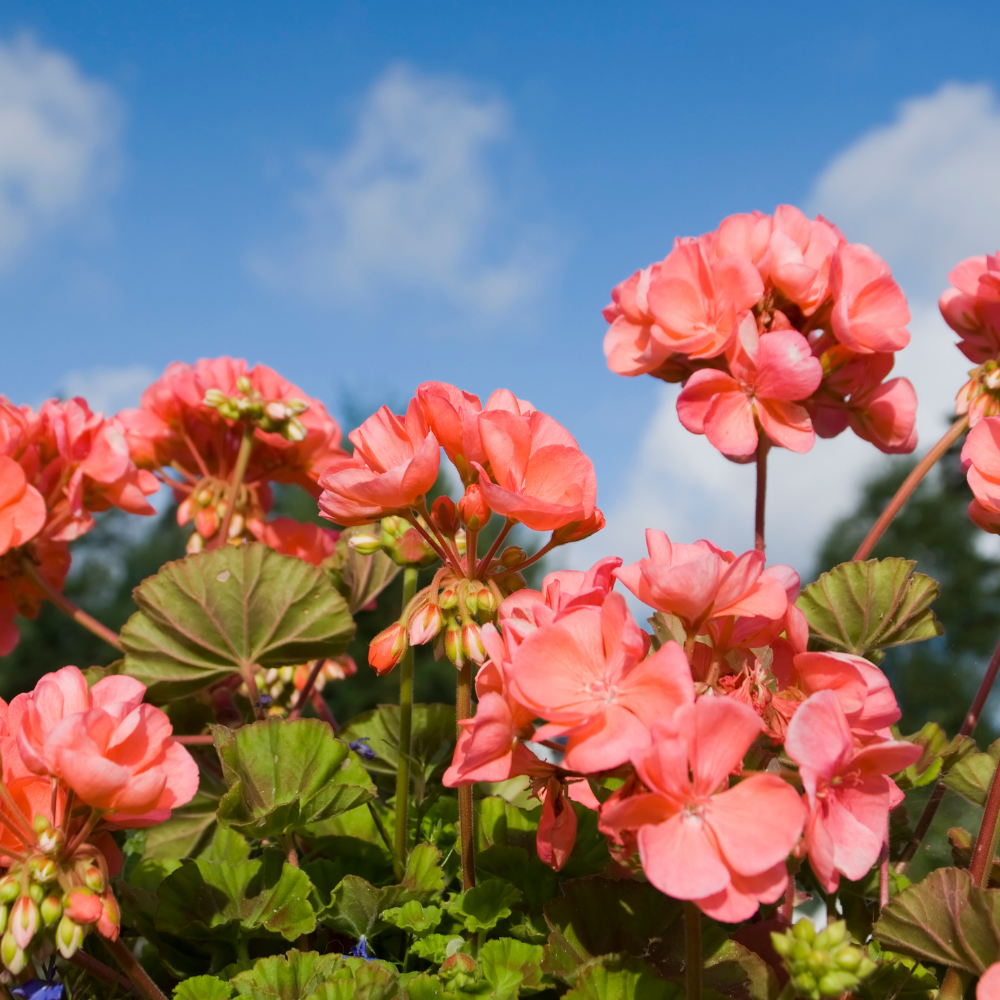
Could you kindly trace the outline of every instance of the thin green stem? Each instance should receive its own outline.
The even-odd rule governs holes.
[[[755,535],[755,549],[759,551],[765,551],[765,514],[767,479],[767,458],[771,443],[761,434],[756,452],[756,474]]]
[[[408,644],[400,663],[400,685],[399,704],[400,708],[398,757],[395,798],[395,854],[400,873],[405,866],[408,850],[408,810],[410,794],[410,770],[413,700],[413,669],[414,655],[412,646]],[[416,593],[418,571],[416,567],[408,566],[404,569],[402,602],[405,610]]]
[[[968,428],[968,415],[959,418],[934,446],[928,452],[903,482],[856,552],[852,561],[861,561],[867,559],[880,538],[909,497],[929,471]]]
[[[244,428],[235,465],[227,493],[226,508],[220,528],[210,548],[219,548],[227,543],[233,514],[249,461],[253,447],[255,428],[252,423],[247,423]]]
[[[371,800],[369,800],[367,805],[375,826],[387,850],[392,854],[393,852],[393,844],[388,832],[381,818],[378,814]]]
[[[475,886],[475,852],[474,833],[473,788],[470,784],[458,788],[460,840],[463,881],[463,890],[467,890]],[[459,669],[456,693],[456,721],[461,721],[472,717],[472,662],[468,661]],[[461,726],[456,735],[461,736]]]
[[[120,652],[125,652],[118,635],[79,608],[46,580],[30,557],[24,555],[21,561],[22,572],[36,587],[42,591],[47,599],[69,617]]]
[[[686,959],[685,964],[685,972],[686,994],[687,1000],[700,1000],[701,994],[702,965],[701,922],[701,913],[696,904],[690,901],[684,901]]]

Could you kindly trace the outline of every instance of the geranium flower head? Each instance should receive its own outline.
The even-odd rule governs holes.
[[[911,317],[905,297],[892,276],[888,265],[864,244],[844,244],[838,248],[832,263],[831,281],[835,302],[831,319],[834,334],[841,343],[858,353],[893,352],[908,346],[910,336],[906,327]]]

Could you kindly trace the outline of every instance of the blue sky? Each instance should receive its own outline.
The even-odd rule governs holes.
[[[621,379],[603,367],[601,310],[614,283],[668,251],[674,236],[712,229],[724,215],[789,201],[824,214],[889,259],[914,305],[911,373],[926,407],[920,430],[935,434],[964,367],[932,307],[951,262],[1000,247],[998,59],[994,8],[984,3],[698,4],[196,4],[7,3],[0,12],[0,292],[4,350],[2,393],[34,403],[55,390],[85,391],[108,405],[124,405],[168,361],[227,353],[270,364],[335,409],[404,399],[425,378],[452,381],[482,394],[504,384],[566,423],[594,459],[610,529],[587,555],[613,549],[634,557],[646,523],[684,539],[705,533],[739,549],[751,544],[747,475],[676,429],[670,390],[651,379]],[[788,538],[772,538],[772,554],[806,568],[818,531],[844,505],[875,456],[867,445],[844,437],[803,459],[781,456],[772,507]]]

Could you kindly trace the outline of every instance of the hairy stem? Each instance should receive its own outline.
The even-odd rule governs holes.
[[[68,961],[87,972],[88,974],[109,986],[120,988],[127,992],[132,992],[132,981],[120,975],[100,961],[83,951],[77,951]]]
[[[943,980],[938,995],[938,1000],[962,1000],[969,978],[968,974],[964,974],[955,968],[949,968]]]
[[[314,689],[310,699],[314,709],[320,719],[328,724],[335,733],[339,730],[339,726],[336,719],[332,713],[321,692]]]
[[[866,560],[882,535],[906,501],[929,471],[968,428],[968,415],[959,418],[934,446],[929,451],[906,478],[857,550],[852,561]]]
[[[26,554],[21,561],[21,567],[24,574],[34,585],[44,593],[47,599],[69,617],[112,646],[120,652],[125,652],[118,635],[79,608],[46,580],[32,560]]]
[[[982,888],[987,887],[1000,831],[997,820],[1000,815],[1000,766],[994,772],[984,809],[983,817],[971,857],[970,874],[975,884]]]
[[[168,1000],[120,938],[113,941],[104,939],[104,943],[124,972],[138,991],[149,1000]]]
[[[513,527],[516,522],[509,518],[499,532],[497,536],[482,560],[480,560],[476,568],[476,577],[488,570],[490,562]]]
[[[915,828],[911,839],[902,852],[895,866],[896,873],[904,872],[926,835],[938,809],[945,792],[944,783],[938,780],[927,802]],[[1000,671],[1000,641],[998,643],[983,678],[959,731],[959,736],[971,736],[977,725],[983,709]]]
[[[200,734],[198,735],[177,735],[173,736],[174,741],[182,745],[189,746],[197,746],[210,745],[214,744],[214,737],[208,734]]]
[[[225,545],[228,540],[230,527],[236,504],[252,451],[255,429],[253,424],[247,423],[244,429],[235,465],[227,493],[226,508],[221,525],[216,537],[208,548],[217,548]]]
[[[761,434],[756,452],[756,492],[755,515],[755,549],[759,551],[765,551],[765,512],[767,481],[767,458],[771,443]]]
[[[463,889],[467,890],[475,886],[475,855],[473,801],[473,787],[468,785],[458,787],[461,858],[463,878]],[[456,721],[472,718],[472,662],[468,661],[459,671],[456,694]],[[458,727],[457,735],[461,735],[462,729]]]
[[[701,913],[697,906],[692,901],[684,901],[686,959],[685,964],[685,972],[686,994],[687,1000],[700,1000],[701,994],[702,963],[701,924]]]
[[[405,866],[408,849],[408,820],[410,789],[410,768],[412,733],[413,691],[413,671],[414,653],[412,645],[408,644],[400,663],[400,690],[399,697],[400,715],[399,740],[395,797],[395,857],[401,873]],[[416,593],[418,569],[408,565],[404,570],[402,603],[405,609]]]
[[[472,580],[476,579],[478,564],[477,558],[478,552],[478,540],[479,528],[466,528],[466,575],[467,579]]]
[[[326,661],[323,657],[313,662],[312,667],[303,688],[297,695],[294,706],[291,709],[288,716],[288,720],[291,721],[299,717],[304,706],[310,697],[312,693],[316,680]]]

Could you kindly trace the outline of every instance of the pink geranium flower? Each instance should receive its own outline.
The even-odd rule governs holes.
[[[630,376],[653,372],[663,364],[673,351],[672,343],[666,332],[660,327],[650,311],[647,297],[651,281],[659,275],[660,265],[654,264],[639,271],[616,286],[612,293],[612,301],[603,311],[604,317],[611,325],[605,336],[604,350],[609,368],[618,374]]]
[[[776,208],[766,256],[760,264],[763,277],[771,282],[789,299],[800,307],[804,315],[812,315],[828,296],[833,255],[838,246],[845,241],[841,231],[821,216],[811,221],[798,209],[790,205],[781,205]]]
[[[968,483],[975,497],[969,509],[970,518],[984,530],[997,532],[1000,512],[1000,417],[989,417],[981,421],[969,432],[961,453],[961,459],[966,471]]]
[[[1000,1000],[1000,961],[989,966],[978,981],[976,989],[976,1000]]]
[[[505,391],[499,390],[491,396],[479,418],[479,430],[489,471],[479,462],[472,463],[479,474],[479,486],[488,506],[500,515],[518,520],[534,530],[547,531],[589,519],[595,512],[597,487],[593,464],[566,429],[555,420]]]
[[[677,643],[666,643],[655,655],[646,658],[649,636],[636,626],[620,593],[610,593],[599,610],[584,608],[531,632],[511,654],[509,679],[512,696],[536,716],[549,720],[536,734],[536,739],[567,738],[565,766],[575,771],[594,772],[613,768],[627,761],[631,752],[649,743],[649,727],[658,719],[669,718],[678,707],[693,700],[694,689],[687,661]]]
[[[841,875],[855,881],[864,877],[876,862],[888,832],[888,811],[902,801],[902,794],[889,775],[905,769],[919,758],[922,750],[912,743],[881,740],[857,749],[851,727],[839,697],[833,690],[822,690],[806,699],[789,723],[785,744],[786,753],[799,765],[809,812],[802,849],[823,888],[828,892],[836,891]]]
[[[682,352],[693,358],[710,358],[722,353],[734,337],[739,316],[763,296],[764,286],[757,268],[744,255],[736,253],[719,256],[709,252],[699,240],[678,243],[661,264],[657,273],[651,277],[647,294],[648,309],[672,350]]]
[[[757,910],[760,902],[775,902],[786,889],[788,878],[785,861],[800,836],[805,815],[798,794],[778,775],[754,774],[729,788],[729,776],[740,769],[743,756],[764,728],[754,711],[728,698],[705,697],[680,709],[670,721],[654,725],[651,744],[631,754],[637,774],[648,791],[609,800],[601,810],[601,828],[619,837],[623,831],[638,830],[638,850],[645,874],[654,887],[675,898],[695,901],[701,910],[713,918],[731,923],[747,919]]]
[[[314,565],[319,565],[333,554],[339,536],[338,532],[311,523],[301,522],[285,517],[278,517],[266,522],[255,520],[248,523],[249,530],[256,538],[281,554],[296,557]]]
[[[747,312],[740,323],[736,339],[726,353],[732,375],[713,369],[702,369],[693,373],[677,399],[677,410],[681,423],[691,432],[706,435],[713,446],[728,456],[743,457],[753,454],[758,445],[758,424],[773,443],[799,453],[811,450],[815,438],[808,411],[794,400],[804,400],[814,392],[822,378],[822,367],[803,336],[794,330],[780,330],[759,336],[753,313]]]
[[[843,345],[859,353],[892,352],[906,347],[911,337],[906,327],[911,317],[905,297],[895,281],[887,264],[866,245],[844,243],[834,254],[831,273],[831,287],[835,298],[831,320],[834,334]]]
[[[35,487],[29,484],[22,468],[15,460],[0,454],[0,555],[24,544],[41,531],[46,519],[46,507],[44,499]]]
[[[386,515],[405,511],[427,493],[436,481],[440,462],[440,445],[425,421],[419,403],[414,398],[403,417],[393,415],[385,405],[348,436],[356,448],[352,460],[337,463],[320,478],[321,494],[319,504],[322,515],[344,526],[364,524]]]
[[[9,707],[9,727],[16,732],[19,753],[28,771],[61,779],[81,801],[108,813],[108,820],[120,826],[144,826],[165,821],[172,809],[187,803],[198,790],[198,768],[188,751],[173,739],[171,722],[162,710],[141,702],[146,688],[139,681],[123,676],[108,676],[89,689],[81,671],[71,666],[44,676],[31,694],[18,695]]]
[[[427,424],[460,474],[464,483],[474,482],[476,474],[471,463],[485,463],[485,457],[479,431],[478,419],[482,406],[478,397],[445,383],[435,382],[426,382],[417,387],[415,395]]]
[[[764,552],[748,551],[737,557],[704,540],[688,545],[672,543],[664,531],[647,528],[646,537],[649,557],[614,571],[614,575],[645,604],[681,619],[689,630],[698,630],[707,620],[732,616],[777,619],[785,614],[788,602],[782,581],[773,575],[763,573],[765,559]]]
[[[992,255],[971,257],[964,260],[949,273],[949,281],[953,287],[943,293],[939,301],[939,308],[947,324],[960,335],[959,349],[973,363],[978,364],[1000,356],[1000,251]]]

